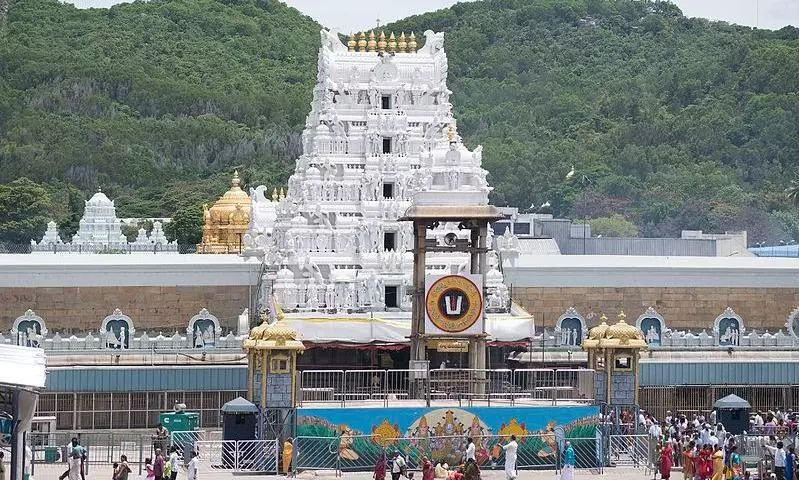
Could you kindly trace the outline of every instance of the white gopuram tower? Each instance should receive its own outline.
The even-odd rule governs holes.
[[[346,46],[335,33],[322,30],[318,62],[318,78],[302,138],[303,149],[285,195],[273,193],[271,202],[260,188],[259,201],[253,201],[250,230],[244,237],[245,256],[261,258],[268,272],[262,281],[261,304],[265,309],[272,295],[290,320],[312,312],[315,319],[325,315],[348,316],[366,315],[379,311],[409,319],[412,307],[413,243],[412,223],[398,221],[413,203],[432,204],[443,194],[449,204],[487,205],[490,190],[481,163],[481,146],[469,152],[458,135],[447,86],[447,58],[443,48],[443,33],[425,32],[425,43],[418,51],[415,36],[374,34],[350,36]],[[508,313],[511,306],[510,295],[497,268],[497,256],[490,252],[485,301],[487,313]],[[455,252],[428,255],[427,273],[449,274],[469,271],[469,255]],[[461,231],[456,224],[442,223],[427,234],[439,242],[469,239],[469,230]]]

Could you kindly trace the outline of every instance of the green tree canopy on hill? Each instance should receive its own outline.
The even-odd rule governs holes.
[[[636,225],[640,235],[677,235],[684,228],[718,231],[747,227],[752,242],[781,240],[796,234],[797,207],[784,195],[799,163],[799,29],[767,31],[684,17],[675,5],[659,0],[487,0],[466,3],[396,22],[385,30],[422,32],[427,29],[444,31],[453,103],[461,135],[471,147],[482,144],[495,204],[521,206],[550,202],[554,215],[597,218],[618,214]],[[83,11],[54,0],[11,0],[6,22],[0,22],[0,184],[25,176],[45,186],[57,183],[81,190],[84,199],[100,185],[117,201],[119,216],[170,216],[179,210],[214,200],[226,187],[227,174],[237,166],[254,183],[283,186],[300,151],[300,136],[315,80],[320,25],[287,5],[259,0],[154,0]],[[589,185],[564,180],[571,166],[593,179]]]

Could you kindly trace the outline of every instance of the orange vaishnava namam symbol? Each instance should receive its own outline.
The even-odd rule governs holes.
[[[483,307],[480,289],[468,278],[457,275],[449,275],[436,280],[429,288],[426,296],[425,305],[427,315],[432,324],[441,330],[450,333],[458,333],[467,330],[479,320],[482,314]]]

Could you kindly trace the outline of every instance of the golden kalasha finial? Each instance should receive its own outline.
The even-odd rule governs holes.
[[[375,39],[375,36],[374,31],[370,31],[368,43],[367,41],[367,48],[368,52],[375,52],[377,43]]]
[[[285,195],[283,187],[281,187],[280,190],[279,196],[279,200],[283,200],[285,197]]]
[[[415,53],[417,48],[417,44],[416,39],[414,32],[411,32],[408,43],[407,47],[409,53]]]
[[[273,190],[271,198],[273,202],[279,201],[278,200],[278,194],[276,186]]]
[[[359,52],[365,52],[367,44],[366,37],[365,33],[362,31],[359,36],[359,39],[357,43]]]
[[[348,48],[348,51],[353,52],[355,51],[357,43],[355,38],[355,34],[354,33],[350,33],[347,44]]]
[[[391,32],[390,36],[388,41],[387,48],[389,52],[396,52],[397,46],[397,44],[394,32]]]
[[[399,41],[397,45],[398,50],[397,51],[401,53],[405,53],[407,46],[406,38],[404,32],[402,32],[399,38]]]
[[[622,310],[617,316],[620,322],[625,320],[626,316]]]
[[[387,46],[386,37],[384,31],[381,31],[379,36],[379,40],[377,44],[379,53],[380,52],[385,52],[386,50],[386,44]]]
[[[234,174],[231,183],[232,187],[239,187],[240,183],[240,180],[237,169],[236,171],[235,169]]]
[[[603,322],[607,322],[608,319],[606,315],[604,314],[603,313],[600,317],[600,321]]]
[[[447,137],[448,135],[448,140],[451,144],[455,141],[456,133],[455,129],[454,124],[450,124],[448,128]]]

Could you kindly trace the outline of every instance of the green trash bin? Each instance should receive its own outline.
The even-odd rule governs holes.
[[[57,463],[60,457],[58,450],[58,447],[54,446],[45,446],[44,449],[44,463]]]

